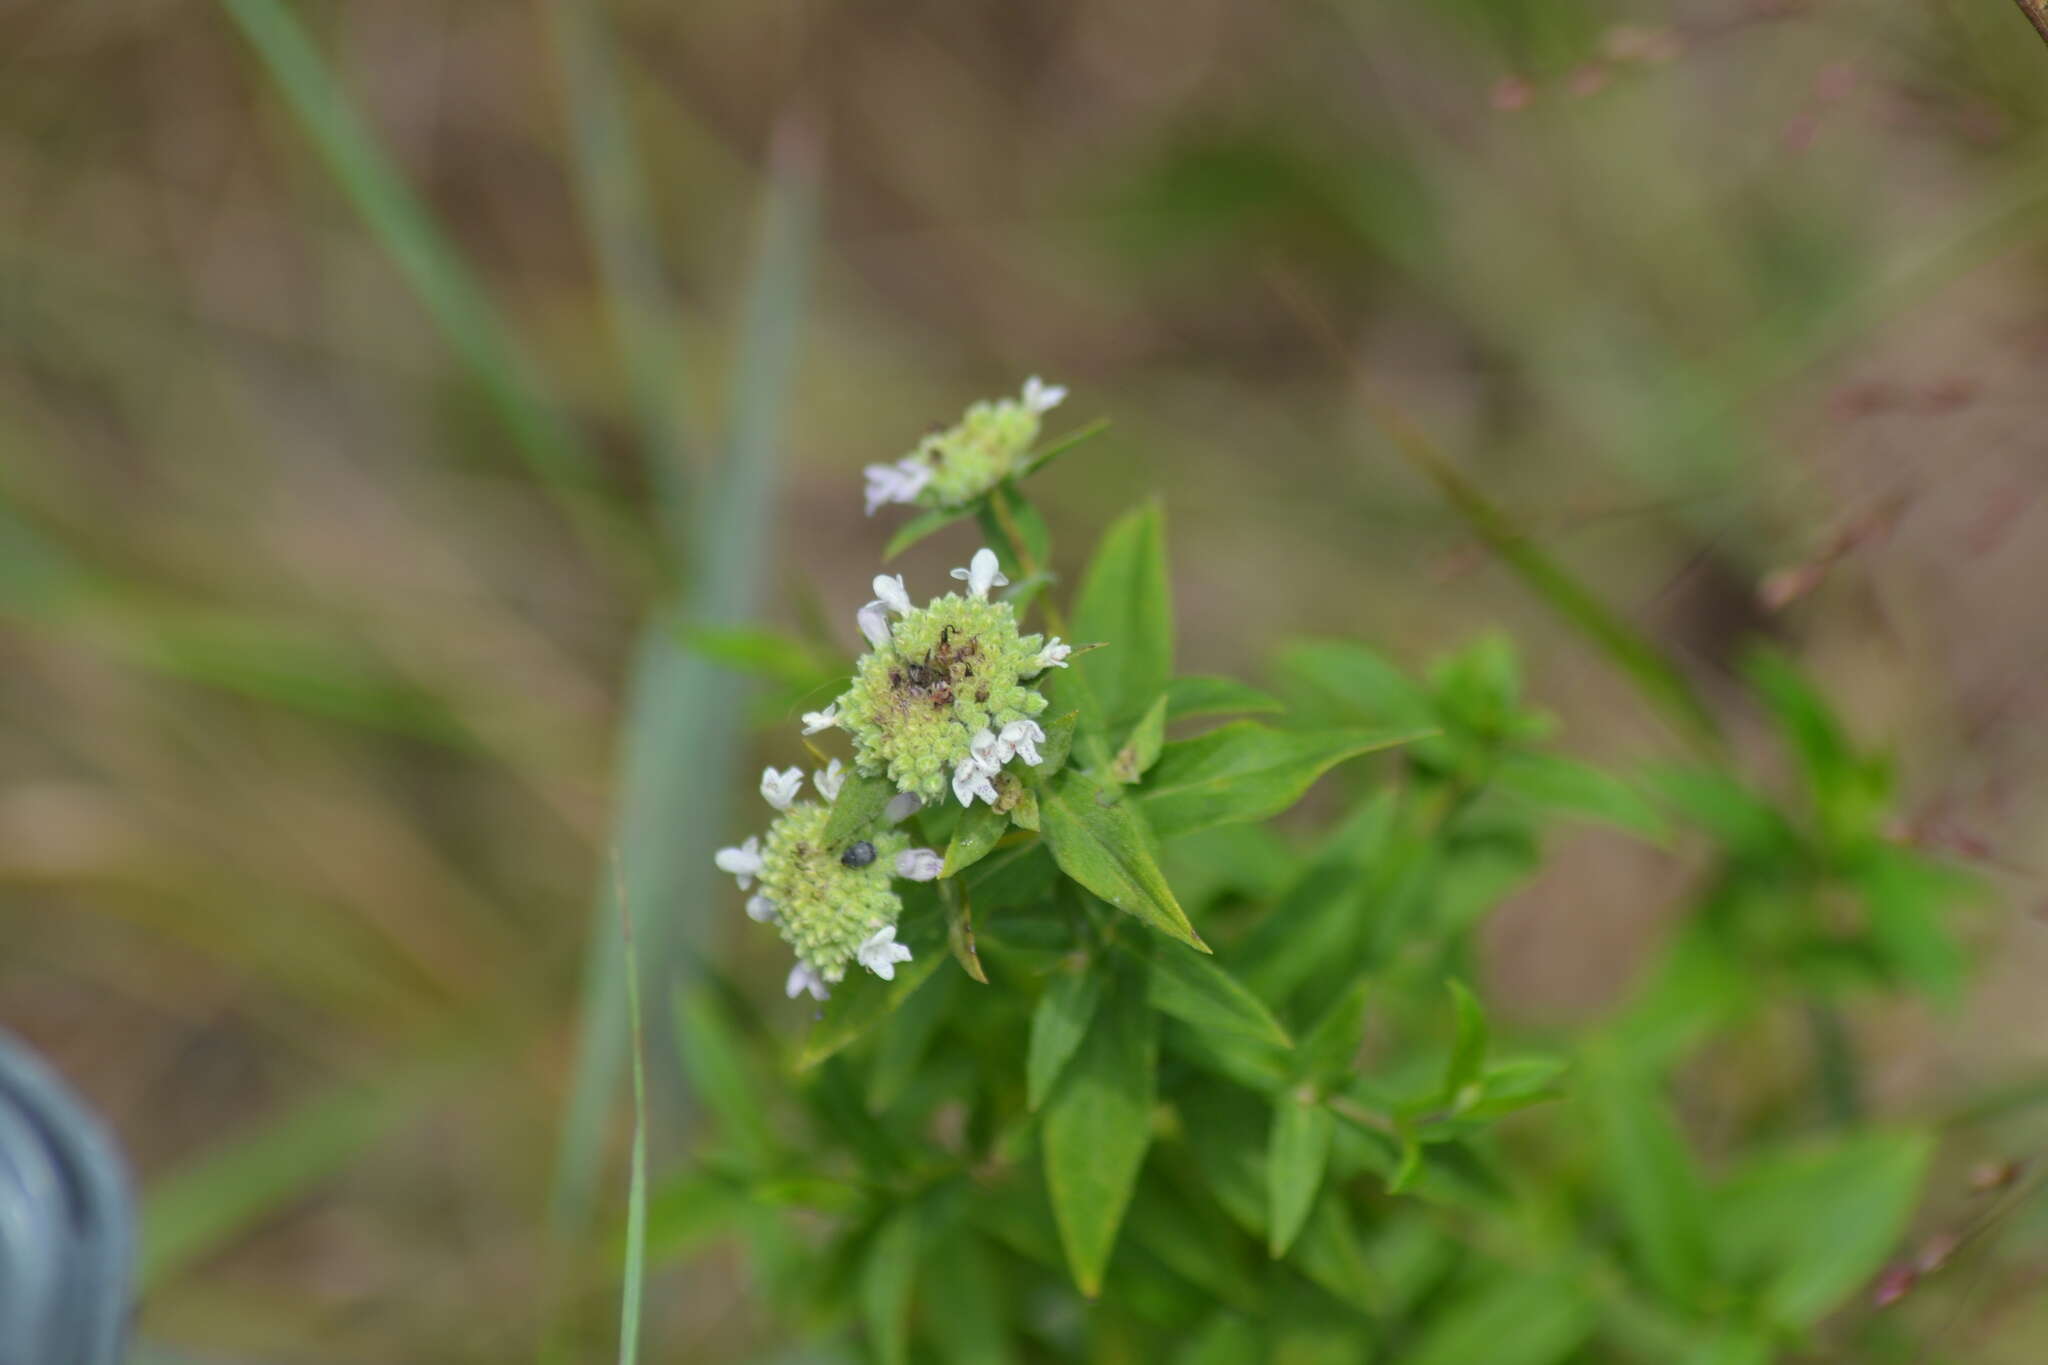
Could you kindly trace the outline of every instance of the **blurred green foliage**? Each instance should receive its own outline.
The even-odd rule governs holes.
[[[2034,928],[2030,831],[2042,816],[2042,476],[2026,445],[2039,405],[2044,56],[2008,5],[1544,2],[972,6],[229,0],[0,11],[0,926],[0,1008],[114,1118],[149,1197],[143,1336],[205,1357],[486,1361],[615,1349],[627,1170],[627,1006],[612,857],[640,922],[651,1029],[649,1359],[1094,1358],[1277,1359],[1508,1359],[2034,1361],[2048,1332],[2028,1290],[2047,1231],[2023,1161],[2044,1142]],[[930,892],[907,990],[857,992],[800,1038],[765,952],[711,889],[736,769],[799,757],[789,723],[844,675],[850,610],[886,547],[921,574],[977,531],[1004,544],[1019,596],[1133,643],[1076,659],[1075,750],[1027,829],[935,821],[969,894]],[[860,523],[858,466],[910,447],[928,420],[1039,370],[1115,419],[962,522]],[[1105,1164],[1051,1203],[1045,1131]],[[1069,550],[1133,505],[1098,576]]]

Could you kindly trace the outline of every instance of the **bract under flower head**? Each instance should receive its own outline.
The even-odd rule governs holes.
[[[836,703],[840,723],[853,738],[856,768],[868,776],[885,773],[901,792],[914,793],[926,803],[942,802],[961,762],[973,759],[974,738],[985,731],[993,735],[1038,715],[1048,703],[1027,681],[1043,670],[1041,635],[1019,635],[1013,607],[972,593],[946,595],[904,614],[858,665],[852,687]]]
[[[954,426],[926,436],[912,452],[892,464],[868,466],[867,472],[867,510],[871,514],[884,503],[897,502],[939,508],[962,507],[1014,473],[1040,437],[1042,414],[1065,398],[1065,387],[1046,384],[1033,375],[1019,397],[975,402]]]

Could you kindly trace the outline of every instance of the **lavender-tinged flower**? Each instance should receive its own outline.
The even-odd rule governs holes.
[[[749,918],[759,923],[774,923],[778,917],[778,911],[774,902],[764,895],[756,894],[749,897],[744,908]]]
[[[917,792],[900,792],[891,798],[884,810],[885,820],[891,824],[899,823],[916,813],[923,806],[923,800]]]
[[[1069,667],[1067,661],[1072,652],[1072,646],[1062,643],[1058,636],[1052,636],[1036,657],[1034,662],[1039,672],[1052,667]]]
[[[1023,386],[1021,397],[1022,405],[1033,413],[1041,415],[1060,404],[1068,393],[1066,386],[1047,384],[1035,375],[1028,377]]]
[[[806,991],[816,1000],[823,1001],[829,998],[830,993],[823,978],[808,965],[800,961],[791,970],[786,980],[785,991],[787,997],[793,999]]]
[[[1033,720],[1026,719],[1013,722],[1005,726],[999,737],[1001,745],[1015,755],[1021,757],[1028,766],[1037,767],[1043,760],[1035,745],[1046,738],[1044,730]]]
[[[838,703],[836,700],[823,710],[807,712],[802,717],[802,733],[807,736],[839,726]]]
[[[923,848],[910,848],[898,854],[895,861],[895,870],[898,875],[910,880],[923,882],[934,880],[941,874],[944,864],[943,857],[934,850]]]
[[[960,761],[952,779],[952,790],[962,806],[971,806],[977,796],[993,806],[999,795],[993,783],[991,772],[971,756]]]

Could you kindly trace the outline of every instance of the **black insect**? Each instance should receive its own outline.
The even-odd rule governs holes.
[[[847,848],[840,858],[842,865],[850,869],[859,869],[872,864],[876,858],[876,850],[871,842],[862,840]]]

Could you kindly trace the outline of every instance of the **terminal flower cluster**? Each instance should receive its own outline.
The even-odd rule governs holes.
[[[926,882],[938,877],[943,861],[935,850],[911,847],[907,835],[891,828],[836,851],[823,838],[831,806],[845,779],[843,764],[836,758],[812,780],[824,803],[798,799],[805,779],[800,768],[764,770],[760,794],[779,813],[766,834],[718,851],[716,865],[736,878],[741,891],[752,891],[745,908],[753,920],[774,925],[798,957],[786,981],[790,997],[806,992],[821,1001],[854,963],[889,981],[897,964],[911,959],[910,949],[896,941],[896,925],[903,905],[891,882],[896,877]]]
[[[1048,701],[1030,684],[1050,667],[1065,667],[1072,648],[1056,638],[1020,634],[1011,604],[989,599],[990,588],[1008,583],[992,550],[984,548],[952,576],[965,582],[967,591],[947,593],[922,607],[913,606],[899,574],[875,577],[876,598],[857,612],[857,623],[872,649],[858,662],[852,687],[826,710],[805,716],[806,733],[833,726],[844,728],[853,740],[856,768],[867,777],[885,774],[898,789],[928,803],[942,801],[949,788],[962,805],[998,799],[997,777],[1014,757],[1036,767],[1045,733],[1036,720]]]
[[[894,462],[866,467],[866,510],[870,516],[889,502],[940,508],[963,507],[1015,472],[1038,439],[1043,414],[1064,401],[1066,389],[1032,377],[1026,381],[1018,398],[975,402],[954,426],[927,435],[911,453]]]

